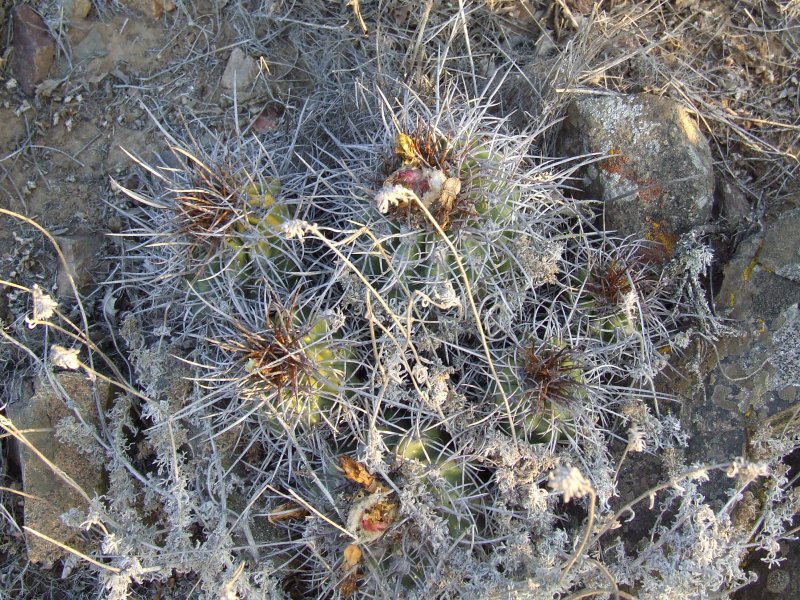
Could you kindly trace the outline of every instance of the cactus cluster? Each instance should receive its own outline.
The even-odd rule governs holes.
[[[214,152],[174,147],[177,166],[159,167],[137,160],[150,179],[140,190],[116,187],[133,202],[123,210],[131,223],[124,257],[125,275],[108,283],[131,299],[125,320],[139,378],[148,378],[147,397],[132,404],[154,448],[168,429],[174,454],[168,471],[185,486],[203,488],[207,506],[220,513],[229,558],[200,578],[224,577],[238,558],[249,561],[236,589],[243,590],[266,571],[278,590],[292,597],[453,595],[517,585],[533,576],[558,590],[558,556],[566,556],[575,531],[553,521],[557,499],[546,492],[548,470],[559,462],[581,465],[603,508],[616,485],[610,444],[631,430],[648,433],[654,445],[668,444],[653,413],[662,399],[652,386],[668,355],[686,343],[694,303],[691,274],[661,246],[641,240],[615,238],[594,227],[594,207],[568,195],[568,170],[539,156],[531,135],[512,131],[504,119],[491,115],[491,99],[466,99],[454,91],[433,107],[411,93],[391,105],[380,92],[327,145],[290,146],[299,159],[276,161],[285,142],[220,144]],[[156,379],[147,373],[156,350],[173,355],[181,367]],[[181,395],[174,391],[177,378],[192,383]],[[198,479],[177,476],[199,467]],[[188,515],[181,528],[199,520]]]
[[[60,515],[67,556],[47,577],[72,575],[74,594],[121,599],[148,597],[248,599],[447,598],[700,598],[725,596],[753,579],[757,556],[774,567],[800,511],[794,455],[800,442],[796,414],[763,418],[738,378],[758,370],[753,389],[766,394],[771,359],[761,364],[737,342],[719,350],[731,362],[709,372],[702,353],[728,329],[709,309],[703,279],[711,273],[710,228],[675,237],[653,225],[649,240],[604,231],[603,205],[578,191],[607,156],[552,157],[568,102],[587,95],[653,90],[706,100],[711,79],[700,77],[671,24],[690,23],[686,35],[699,32],[687,3],[485,2],[307,2],[178,2],[148,75],[131,62],[122,84],[90,85],[85,93],[112,100],[105,111],[70,101],[91,61],[83,60],[50,99],[77,127],[99,127],[139,147],[105,199],[117,233],[107,281],[96,291],[69,280],[83,261],[33,220],[0,207],[0,213],[55,247],[60,267],[57,288],[50,288],[37,267],[3,282],[7,307],[0,356],[12,374],[0,410],[3,443],[29,449],[48,433],[12,421],[33,370],[62,397],[68,416],[51,424],[55,439],[86,456],[99,477],[85,485],[53,459],[52,475],[85,501]],[[688,466],[685,461],[716,456],[728,442],[702,454],[707,427],[696,426],[701,381],[709,373],[716,403],[727,392],[749,406],[746,459]],[[14,597],[71,592],[12,556],[0,587]],[[68,176],[56,153],[37,144],[13,153],[17,176],[29,158],[40,162],[37,179]],[[21,540],[19,494],[4,483],[5,542]],[[94,143],[79,189],[89,190],[100,165],[118,166],[117,156]],[[717,89],[696,111],[712,132],[731,116],[713,102],[724,98]],[[88,411],[63,383],[64,369],[93,393]],[[20,254],[31,267],[37,243],[19,231]],[[776,144],[770,145],[765,175],[750,188],[774,180]],[[32,193],[32,211],[50,204],[29,184],[14,203]],[[776,36],[774,9],[753,34]],[[684,406],[662,390],[680,390],[698,384]],[[38,125],[49,97],[46,89],[33,104]],[[64,34],[61,9],[49,32]],[[25,520],[26,541],[37,535],[34,521]],[[66,2],[27,2],[54,10]],[[779,337],[792,337],[791,313]],[[768,326],[750,340],[770,337]]]

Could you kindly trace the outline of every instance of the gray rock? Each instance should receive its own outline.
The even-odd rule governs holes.
[[[223,74],[221,84],[225,89],[230,90],[244,91],[251,87],[258,73],[258,64],[256,60],[244,53],[239,47],[233,49]]]
[[[800,237],[797,233],[800,226],[800,209],[795,209],[781,215],[779,222],[767,230],[764,240],[757,257],[757,263],[762,269],[800,284]]]
[[[71,276],[78,290],[94,282],[93,272],[97,269],[99,262],[99,255],[104,241],[102,236],[98,234],[89,234],[87,235],[71,235],[57,236],[56,239],[66,260],[66,265],[59,264],[57,275],[58,296],[62,298],[75,296],[69,280]]]
[[[34,95],[35,87],[44,80],[54,61],[55,55],[55,45],[42,18],[27,5],[18,5],[12,9],[13,35],[12,45],[14,50],[11,63],[11,68],[23,91],[29,95]]]
[[[742,333],[737,337],[724,338],[706,357],[701,369],[704,379],[700,390],[680,390],[686,397],[681,416],[692,437],[689,453],[690,460],[726,460],[746,452],[747,431],[794,414],[800,400],[800,282],[796,275],[800,261],[799,254],[800,210],[796,209],[784,213],[766,227],[764,232],[743,242],[725,269],[723,283],[716,297],[718,310],[732,319],[734,326]]]
[[[775,320],[788,307],[800,301],[798,282],[794,274],[800,266],[800,241],[797,236],[800,229],[800,209],[794,209],[781,214],[759,235],[748,239],[741,244],[731,262],[725,267],[723,284],[716,296],[716,304],[732,318],[740,322],[754,324],[758,322],[770,329]]]
[[[107,48],[101,32],[99,26],[93,26],[86,34],[79,44],[75,48],[73,54],[73,59],[76,63],[87,62],[95,58],[105,56],[108,54]]]
[[[753,209],[745,195],[739,188],[735,180],[729,174],[723,173],[718,176],[716,189],[720,224],[729,235],[736,235],[744,232],[752,226],[754,219]]]
[[[2,123],[2,127],[0,127],[0,151],[7,153],[11,152],[17,147],[18,141],[25,135],[25,121],[14,113],[11,109],[0,107],[0,123]]]
[[[605,228],[626,235],[644,235],[656,241],[673,242],[681,234],[707,221],[711,213],[714,185],[711,153],[707,141],[687,112],[672,100],[647,94],[632,95],[598,95],[576,99],[569,106],[558,143],[559,150],[565,157],[598,153],[607,156],[584,167],[580,170],[587,194],[604,202]]]
[[[55,376],[52,384],[42,377],[35,382],[35,392],[29,399],[8,405],[8,415],[17,429],[26,431],[25,436],[38,452],[80,487],[89,498],[103,491],[105,477],[99,447],[77,447],[59,442],[53,430],[66,419],[75,419],[75,413],[67,406],[72,404],[89,426],[96,426],[99,420],[95,395],[104,410],[110,398],[110,385],[99,380],[92,385],[84,375],[73,373],[62,373]],[[87,510],[87,503],[83,495],[67,483],[30,448],[17,442],[17,453],[22,468],[25,497],[24,513],[26,526],[81,551],[88,551],[77,530],[62,523],[61,515],[71,509]],[[67,552],[33,534],[26,533],[27,556],[31,561],[48,565],[64,556]]]
[[[133,161],[122,149],[129,151],[135,156],[145,156],[148,150],[153,150],[153,143],[149,139],[149,133],[145,130],[135,130],[120,126],[117,126],[114,131],[110,141],[108,153],[105,163],[105,168],[107,172],[113,174],[128,170],[134,165]]]
[[[730,595],[733,600],[792,600],[800,598],[800,544],[790,542],[783,545],[781,556],[785,560],[778,566],[770,567],[761,560],[749,560],[748,568],[758,574],[758,581]]]
[[[91,0],[62,0],[61,4],[63,8],[63,13],[67,18],[80,19],[85,19],[92,8]]]

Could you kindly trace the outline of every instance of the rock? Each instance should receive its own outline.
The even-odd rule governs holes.
[[[780,215],[766,227],[763,234],[746,239],[737,250],[735,255],[724,271],[724,282],[716,297],[716,303],[731,318],[741,322],[748,322],[758,328],[770,327],[786,308],[798,302],[800,289],[796,274],[800,267],[800,240],[797,235],[800,230],[800,209],[793,209]]]
[[[71,403],[90,427],[98,424],[96,394],[103,409],[107,407],[111,390],[109,384],[99,381],[91,384],[85,376],[77,373],[61,373],[54,377],[55,387],[44,376],[35,382],[35,393],[25,401],[8,405],[8,415],[17,429],[26,431],[25,436],[38,451],[71,479],[90,497],[103,492],[104,472],[102,465],[102,453],[99,446],[78,448],[60,442],[54,432],[56,426],[75,418],[75,413],[66,406]],[[69,485],[30,449],[21,443],[16,443],[22,469],[25,498],[24,514],[26,526],[81,551],[87,551],[86,546],[76,530],[62,522],[61,515],[71,509],[87,510],[87,503],[83,495]],[[68,553],[64,550],[30,533],[26,533],[27,556],[32,562],[50,564]],[[84,442],[89,445],[95,441]]]
[[[152,143],[146,130],[133,130],[122,126],[116,127],[110,142],[108,152],[105,163],[105,170],[109,173],[113,175],[121,172],[130,170],[134,164],[132,160],[123,150],[123,148],[135,156],[143,156],[149,151],[153,149]]]
[[[244,53],[239,47],[233,49],[223,74],[221,83],[224,88],[230,90],[244,91],[250,88],[258,73],[258,64],[256,60]]]
[[[756,431],[766,422],[774,423],[794,414],[800,403],[800,280],[800,209],[794,209],[779,216],[761,235],[749,238],[742,243],[724,270],[724,281],[715,299],[719,312],[731,318],[741,335],[720,340],[701,366],[704,379],[701,390],[683,390],[686,399],[682,411],[682,420],[690,433],[689,462],[726,460],[746,452],[747,431]]]
[[[727,174],[723,174],[718,177],[716,191],[716,201],[719,207],[719,217],[722,227],[730,234],[736,234],[746,230],[752,225],[753,217],[753,210],[745,195],[739,188],[735,180]]]
[[[79,44],[75,48],[73,52],[73,60],[77,63],[88,62],[95,58],[106,56],[108,53],[104,39],[99,26],[93,26],[86,34]]]
[[[64,15],[69,18],[78,19],[85,19],[92,8],[91,0],[62,0],[61,4],[62,4]]]
[[[25,121],[14,113],[12,109],[0,107],[0,123],[2,123],[2,127],[0,127],[0,150],[4,155],[10,153],[16,149],[19,140],[24,139],[25,129]]]
[[[311,74],[313,70],[306,62],[302,53],[294,42],[287,36],[277,36],[265,48],[266,52],[263,58],[268,68],[264,70],[263,76],[258,78],[257,85],[263,83],[264,87],[263,91],[274,101],[286,104],[288,100],[298,94],[309,93],[315,84]]]
[[[685,110],[673,101],[648,94],[631,95],[602,95],[580,98],[569,105],[558,143],[559,151],[567,157],[600,152],[608,157],[583,167],[580,172],[588,195],[603,201],[605,229],[617,231],[621,235],[643,235],[667,245],[692,228],[705,223],[711,215],[714,187],[712,159],[708,142]]]
[[[81,235],[57,236],[56,239],[66,260],[67,265],[59,264],[57,275],[58,296],[62,298],[75,296],[69,281],[70,275],[79,290],[94,281],[93,271],[98,267],[99,259],[99,253],[103,244],[103,237],[94,233],[93,235]]]
[[[754,208],[750,203],[734,177],[724,171],[718,171],[716,175],[716,184],[714,196],[714,205],[711,218],[712,228],[715,233],[707,239],[707,243],[713,254],[714,262],[711,269],[710,284],[713,288],[718,289],[722,275],[722,268],[730,261],[733,252],[744,238],[751,233],[757,225],[757,216]]]
[[[122,0],[122,4],[128,6],[136,11],[156,19],[162,17],[165,12],[168,13],[174,11],[176,7],[175,3],[171,0]]]
[[[89,21],[70,29],[74,62],[83,69],[82,75],[87,76],[87,81],[96,82],[110,74],[128,84],[126,73],[134,73],[148,70],[152,65],[153,57],[163,45],[164,30],[161,23],[156,23],[144,18],[126,18],[121,14],[107,21]]]
[[[780,220],[767,230],[761,247],[757,257],[757,265],[769,272],[789,280],[800,285],[800,237],[798,233],[800,225],[800,209],[794,209],[781,215]],[[799,296],[794,300],[800,300]]]
[[[730,596],[734,600],[786,600],[800,598],[800,545],[787,541],[782,547],[781,558],[785,560],[778,566],[770,567],[761,560],[750,560],[747,567],[758,575],[758,581],[735,592]]]
[[[42,18],[27,5],[19,5],[12,9],[13,35],[13,54],[11,62],[12,71],[24,92],[29,95],[33,95],[37,84],[44,80],[54,61],[55,55],[55,45]]]

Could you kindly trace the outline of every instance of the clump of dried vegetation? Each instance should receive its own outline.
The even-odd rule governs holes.
[[[759,459],[683,466],[676,451],[686,442],[669,395],[656,390],[655,380],[692,340],[711,345],[725,329],[706,303],[701,276],[711,264],[703,243],[685,241],[672,249],[647,240],[620,239],[595,227],[591,204],[571,197],[573,163],[550,158],[560,116],[572,96],[593,91],[646,91],[675,98],[695,114],[713,141],[720,164],[753,202],[755,215],[777,205],[796,185],[800,92],[797,69],[800,6],[796,1],[652,2],[561,0],[506,2],[256,3],[232,0],[205,19],[184,1],[168,19],[210,44],[223,19],[245,49],[282,64],[270,50],[278,39],[298,50],[281,89],[279,125],[264,136],[242,127],[237,98],[222,116],[199,110],[177,126],[157,93],[144,102],[167,136],[175,158],[168,165],[132,156],[139,186],[113,183],[106,199],[127,222],[117,267],[102,287],[102,301],[59,312],[48,294],[24,282],[3,281],[35,302],[28,316],[2,329],[10,381],[35,371],[77,370],[119,389],[100,426],[84,428],[105,463],[107,490],[63,517],[94,549],[62,561],[76,597],[88,588],[104,597],[344,598],[353,597],[687,598],[725,595],[753,580],[743,562],[756,549],[778,562],[781,542],[792,536],[799,495],[785,458],[797,448],[797,432],[765,430],[753,441]],[[663,482],[627,499],[617,494],[621,466],[644,453],[664,457]],[[46,594],[47,574],[5,550],[3,591],[16,597]],[[20,547],[20,516],[10,485],[2,488],[6,548]],[[648,545],[638,546],[617,533],[623,522],[649,510]],[[216,66],[210,46],[170,69],[179,79]],[[715,471],[731,478],[726,502],[707,502],[703,485]],[[2,416],[7,436],[23,436]],[[759,506],[742,518],[744,503]]]

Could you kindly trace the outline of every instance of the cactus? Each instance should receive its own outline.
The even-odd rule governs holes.
[[[477,569],[499,568],[490,577],[508,582],[529,576],[507,553],[517,535],[538,544],[559,527],[557,518],[539,519],[546,464],[592,455],[591,483],[601,504],[608,502],[614,486],[609,443],[622,411],[645,413],[646,384],[662,367],[658,350],[679,327],[682,307],[664,267],[640,258],[641,242],[596,233],[589,209],[565,194],[566,177],[538,158],[530,137],[510,130],[505,121],[488,115],[488,103],[462,102],[454,91],[435,109],[411,94],[392,116],[390,128],[380,116],[380,99],[335,136],[345,162],[331,161],[331,148],[305,147],[306,156],[267,175],[256,172],[261,146],[241,141],[236,153],[252,168],[230,176],[213,235],[200,235],[188,263],[204,276],[189,280],[173,248],[153,243],[166,233],[188,235],[164,218],[165,176],[154,182],[152,198],[127,190],[140,204],[137,256],[170,264],[172,276],[157,283],[154,273],[129,283],[133,294],[166,290],[177,311],[161,307],[148,327],[160,322],[181,333],[174,347],[194,373],[194,388],[172,418],[186,424],[193,453],[228,444],[218,484],[241,494],[230,534],[243,543],[254,560],[281,566],[277,574],[295,596],[417,594],[434,589],[455,591],[474,582]],[[190,161],[210,181],[220,180],[194,162]],[[259,537],[250,529],[261,522]],[[384,166],[374,156],[389,156]]]
[[[456,538],[469,534],[480,534],[478,527],[484,516],[480,512],[481,487],[475,472],[475,465],[471,465],[461,457],[453,454],[453,450],[445,442],[446,436],[439,430],[434,428],[427,430],[419,436],[407,435],[393,444],[393,452],[401,470],[408,461],[414,461],[413,471],[425,473],[423,480],[428,491],[432,494],[448,525],[450,535]]]
[[[434,296],[426,305],[437,307],[436,297],[445,289],[461,290],[461,305],[466,306],[465,294],[473,294],[477,302],[497,300],[509,292],[520,295],[542,283],[541,264],[533,261],[526,264],[514,257],[518,249],[534,246],[543,238],[521,213],[527,204],[534,204],[534,197],[519,184],[502,173],[509,168],[518,139],[496,137],[490,147],[481,142],[479,134],[453,139],[429,126],[419,126],[414,137],[402,131],[397,134],[395,151],[402,164],[387,177],[382,188],[375,194],[373,204],[379,216],[373,213],[371,228],[388,233],[377,240],[369,238],[368,247],[356,253],[367,258],[356,263],[362,270],[379,280],[386,279],[390,298],[411,303],[419,294]],[[558,215],[548,225],[555,229],[563,227],[563,216]],[[431,318],[431,314],[422,310],[422,319]],[[452,247],[442,239],[448,237]],[[459,266],[464,266],[464,277]]]
[[[524,349],[521,356],[511,355],[499,372],[500,377],[496,385],[502,386],[506,396],[512,400],[512,407],[528,440],[534,443],[554,443],[563,438],[574,435],[574,421],[569,407],[586,400],[587,392],[581,366],[575,359],[576,354],[562,344],[553,342],[548,344],[544,343]],[[503,401],[499,391],[495,391],[495,402],[499,407]]]

